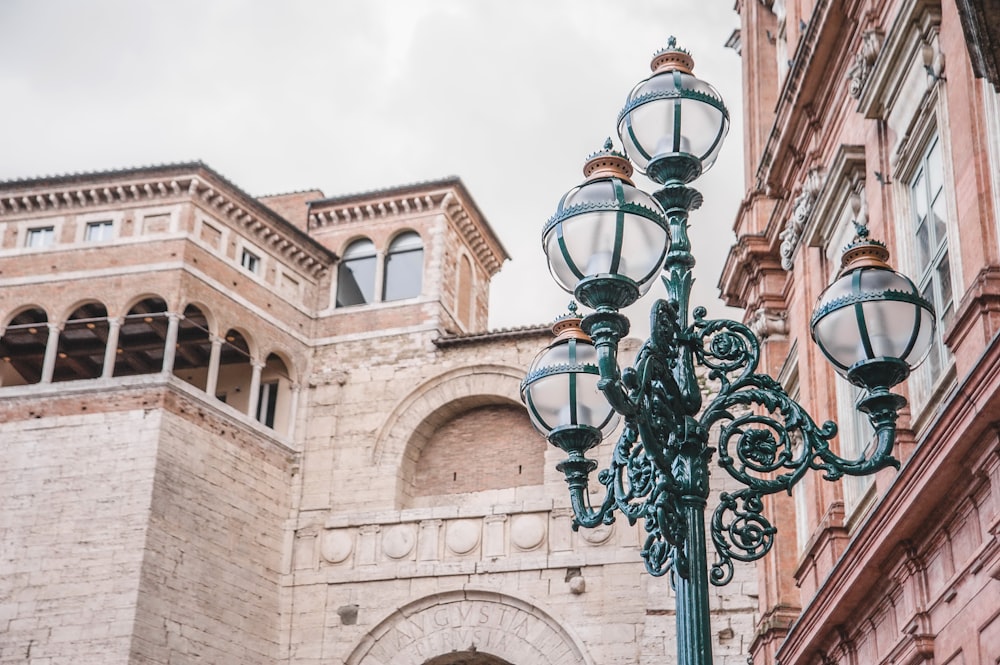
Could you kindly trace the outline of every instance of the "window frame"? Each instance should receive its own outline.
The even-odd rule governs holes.
[[[107,242],[113,240],[115,236],[115,223],[113,219],[108,218],[89,221],[84,222],[83,242],[94,243]],[[101,234],[97,237],[92,237],[91,232],[94,229],[101,229]]]
[[[380,290],[380,302],[395,302],[417,298],[423,293],[424,261],[425,250],[423,239],[418,232],[410,229],[397,233],[390,242],[383,260],[383,276]],[[406,273],[397,277],[394,270],[389,267],[393,258],[412,256],[419,253],[419,266],[416,277],[420,279],[414,279],[414,275],[408,271],[414,267],[410,265],[405,265],[395,270],[407,271]],[[409,285],[413,283],[417,284],[416,294],[412,292],[412,286],[402,295],[390,297],[389,290],[397,288],[394,284],[397,280],[403,284]],[[406,246],[401,249],[397,247],[411,238],[415,238],[420,246]]]
[[[904,235],[916,237],[917,227],[916,212],[912,186],[918,175],[923,172],[932,143],[936,142],[941,152],[941,194],[944,198],[944,251],[947,256],[951,312],[952,316],[959,301],[955,289],[959,281],[961,255],[953,249],[960,247],[957,224],[950,221],[957,218],[954,196],[953,176],[949,156],[951,151],[946,132],[942,131],[938,118],[945,115],[934,106],[920,118],[911,140],[901,146],[893,185],[897,219],[902,220]],[[944,340],[947,325],[943,317],[948,313],[940,311],[936,295],[932,302],[937,318],[931,354],[940,353],[940,364],[936,378],[929,375],[932,369],[928,359],[910,373],[908,384],[912,411],[915,415],[915,428],[919,430],[921,424],[933,411],[930,407],[939,399],[945,388],[954,378],[954,359]],[[925,271],[920,262],[915,243],[901,243],[899,262],[899,270],[912,278],[922,294],[925,283]],[[930,274],[939,263],[941,247],[931,262]]]
[[[242,269],[254,275],[260,275],[262,266],[262,257],[255,252],[244,246],[241,249],[241,253],[240,264]]]
[[[375,298],[379,292],[377,288],[379,264],[379,254],[375,244],[369,237],[361,236],[353,239],[346,244],[337,266],[337,281],[334,294],[334,305],[336,309],[369,305],[379,301]],[[371,280],[366,279],[363,285],[356,279],[352,280],[362,297],[362,302],[343,302],[341,297],[344,293],[345,283],[345,272],[350,270],[350,264],[359,264],[363,262],[371,262]],[[364,292],[363,286],[370,286],[370,295]],[[364,250],[355,250],[351,249],[361,245],[365,245]],[[358,253],[370,249],[370,253]],[[357,255],[351,256],[353,250]],[[351,276],[355,275],[352,270]]]
[[[25,230],[24,248],[37,250],[48,249],[55,245],[55,237],[56,227],[53,223],[49,225],[44,225],[27,227]],[[33,242],[35,237],[42,237],[48,239],[39,244]]]

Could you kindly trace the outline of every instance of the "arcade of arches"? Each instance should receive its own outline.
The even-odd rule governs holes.
[[[21,308],[4,327],[0,339],[0,385],[7,386],[99,379],[147,374],[170,373],[244,414],[279,432],[290,434],[292,393],[296,390],[287,364],[278,353],[269,353],[260,361],[252,356],[247,335],[232,327],[220,335],[213,335],[209,328],[207,313],[195,305],[188,305],[180,315],[168,311],[167,303],[159,297],[149,297],[135,304],[123,317],[110,317],[104,304],[95,299],[77,306],[64,321],[51,321],[45,309],[34,305]]]

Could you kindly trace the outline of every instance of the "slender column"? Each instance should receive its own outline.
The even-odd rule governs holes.
[[[383,295],[385,272],[385,253],[381,250],[376,251],[376,262],[375,271],[374,290],[372,302],[383,302]]]
[[[247,415],[252,418],[256,418],[256,413],[259,401],[260,384],[261,376],[264,365],[256,361],[252,361],[252,371],[250,391],[248,398],[248,406]]]
[[[291,396],[290,405],[288,411],[287,436],[290,439],[294,438],[295,426],[297,419],[297,411],[301,390],[300,384],[296,383],[291,385]]]
[[[168,374],[172,371],[175,358],[180,315],[175,313],[168,313],[168,327],[165,341],[163,361],[161,373]]]
[[[108,319],[109,327],[104,357],[103,362],[101,378],[111,378],[113,375],[117,358],[118,342],[123,319],[119,318]]]
[[[51,383],[53,378],[61,327],[53,323],[47,323],[48,335],[41,374],[40,383]]]
[[[211,347],[209,364],[205,391],[208,395],[214,397],[217,389],[221,354],[221,347],[223,342],[223,338],[213,335],[211,338]]]

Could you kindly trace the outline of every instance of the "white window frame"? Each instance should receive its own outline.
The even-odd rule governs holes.
[[[933,142],[937,141],[941,156],[943,187],[942,194],[945,199],[945,239],[951,289],[949,294],[942,294],[943,302],[950,302],[952,316],[959,300],[955,290],[960,274],[960,253],[954,249],[960,247],[957,235],[959,230],[954,222],[957,217],[954,200],[954,189],[947,132],[939,129],[938,117],[946,117],[932,111],[920,119],[912,140],[901,146],[893,188],[897,218],[902,226],[903,237],[916,238],[914,202],[911,188]],[[941,352],[941,361],[937,377],[931,377],[931,365],[926,361],[911,372],[908,382],[910,394],[911,410],[915,417],[914,425],[918,430],[934,410],[932,406],[954,377],[954,359],[943,340],[946,324],[942,319],[944,312],[936,311],[938,319],[933,344],[937,346],[930,353]],[[899,268],[921,288],[925,272],[916,255],[916,241],[901,243]],[[939,303],[931,301],[937,311]]]
[[[115,225],[113,219],[98,219],[100,220],[89,221],[85,223],[83,240],[86,242],[96,243],[101,242],[107,242],[114,239],[115,235]],[[95,236],[91,232],[96,229],[100,229],[100,233]]]
[[[27,249],[33,249],[37,250],[48,249],[55,245],[56,224],[30,226],[25,229],[24,246]],[[35,238],[42,238],[41,242],[36,242]]]
[[[262,270],[262,257],[257,253],[244,246],[241,249],[241,253],[240,264],[243,269],[248,272],[255,275],[260,275]]]

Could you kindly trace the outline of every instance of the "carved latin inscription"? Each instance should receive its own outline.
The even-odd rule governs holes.
[[[470,597],[444,600],[418,608],[402,609],[373,631],[365,641],[346,662],[350,665],[419,665],[438,655],[457,651],[472,650],[493,655],[512,663],[530,663],[540,665],[578,665],[588,661],[564,631],[547,614],[516,601],[491,600],[483,593],[483,598]]]

